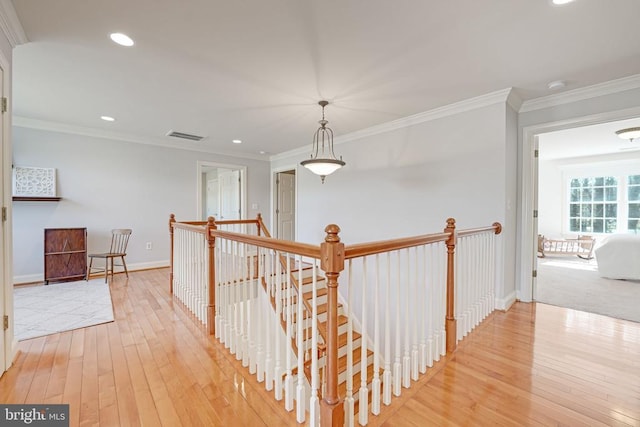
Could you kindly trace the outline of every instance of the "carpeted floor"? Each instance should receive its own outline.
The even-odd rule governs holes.
[[[571,256],[550,256],[538,259],[537,294],[536,298],[538,302],[604,315],[617,318],[640,322],[640,281],[606,279],[598,275],[596,259],[586,260]]]
[[[48,285],[18,286],[14,288],[14,328],[16,339],[21,340],[113,321],[114,320],[113,309],[109,288],[102,277],[88,281],[66,282],[52,282]]]

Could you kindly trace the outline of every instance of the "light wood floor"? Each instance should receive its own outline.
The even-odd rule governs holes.
[[[168,293],[168,271],[163,269],[131,273],[129,280],[118,274],[111,285],[116,321],[111,323],[23,341],[13,367],[0,378],[0,403],[70,403],[71,425],[260,426],[295,425],[295,419],[254,380],[223,347],[205,333]],[[640,426],[640,324],[543,305],[517,303],[508,313],[496,312],[464,340],[453,355],[440,361],[430,372],[377,417],[370,417],[370,424],[376,426],[470,426],[493,425],[513,426],[534,425],[573,426]]]

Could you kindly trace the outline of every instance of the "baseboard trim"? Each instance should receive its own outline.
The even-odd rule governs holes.
[[[513,291],[504,298],[496,298],[495,301],[495,308],[502,311],[508,311],[515,302],[516,300],[516,295],[515,291]]]
[[[139,263],[127,264],[128,271],[136,271],[153,269],[169,267],[169,260],[162,260],[158,261]],[[44,273],[39,273],[37,274],[33,274],[17,276],[14,276],[13,281],[14,285],[26,284],[30,284],[40,282],[44,282]]]

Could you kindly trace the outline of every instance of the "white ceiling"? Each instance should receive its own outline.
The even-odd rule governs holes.
[[[549,0],[465,0],[449,1],[417,0],[268,0],[135,0],[13,0],[16,12],[30,42],[14,49],[14,113],[15,117],[132,136],[137,139],[161,143],[171,140],[164,135],[171,130],[208,136],[201,142],[178,141],[182,146],[254,157],[261,151],[274,154],[309,145],[321,113],[317,101],[328,98],[327,119],[337,136],[512,86],[523,100],[549,95],[547,82],[565,79],[569,90],[640,73],[640,0],[580,0],[564,6],[552,6]],[[129,34],[136,42],[135,47],[123,48],[110,41],[109,34],[117,31]],[[99,120],[102,114],[117,118],[112,124]],[[231,144],[232,139],[241,139],[243,144]]]

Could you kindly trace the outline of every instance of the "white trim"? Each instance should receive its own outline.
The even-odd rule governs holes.
[[[334,138],[334,145],[340,144],[359,139],[404,128],[426,122],[485,107],[507,101],[510,96],[512,96],[512,102],[517,106],[519,97],[512,95],[512,88],[507,88],[476,97],[468,99],[437,108],[370,127]],[[309,153],[309,147],[304,147],[271,156],[271,160],[278,160]]]
[[[139,263],[127,264],[128,273],[129,272],[152,269],[169,267],[169,260],[162,260],[160,261],[145,262]],[[13,280],[13,284],[23,284],[40,282],[44,282],[44,273],[37,273],[39,274],[34,274],[18,276],[14,276]],[[92,277],[94,276],[92,273]]]
[[[582,88],[572,90],[557,94],[541,97],[523,102],[519,112],[522,113],[570,103],[629,90],[640,88],[640,74],[630,76],[605,82]]]
[[[514,91],[512,90],[508,95],[506,101],[509,106],[515,111],[518,112],[522,106],[523,102],[522,98]]]
[[[518,229],[517,241],[521,242],[520,248],[518,248],[519,254],[516,289],[518,290],[518,299],[527,302],[532,300],[532,273],[534,266],[534,257],[537,244],[534,238],[533,206],[534,194],[537,189],[537,182],[534,182],[534,154],[535,137],[540,134],[560,130],[632,118],[640,115],[640,106],[627,109],[602,113],[554,122],[543,123],[529,126],[522,128],[521,170],[520,192],[521,196],[519,201],[520,213],[520,225]]]
[[[510,309],[512,305],[516,302],[516,292],[514,291],[503,298],[496,298],[495,301],[495,307],[497,310],[506,311]]]
[[[11,0],[0,0],[0,30],[4,33],[12,48],[25,43],[29,41],[26,35],[17,15],[13,4]]]
[[[248,153],[229,152],[221,150],[217,150],[209,146],[190,141],[178,142],[166,140],[162,138],[150,137],[120,133],[93,128],[59,123],[18,116],[13,116],[13,126],[18,127],[49,131],[115,140],[133,143],[158,146],[168,148],[223,155],[229,157],[266,161],[264,155]]]

